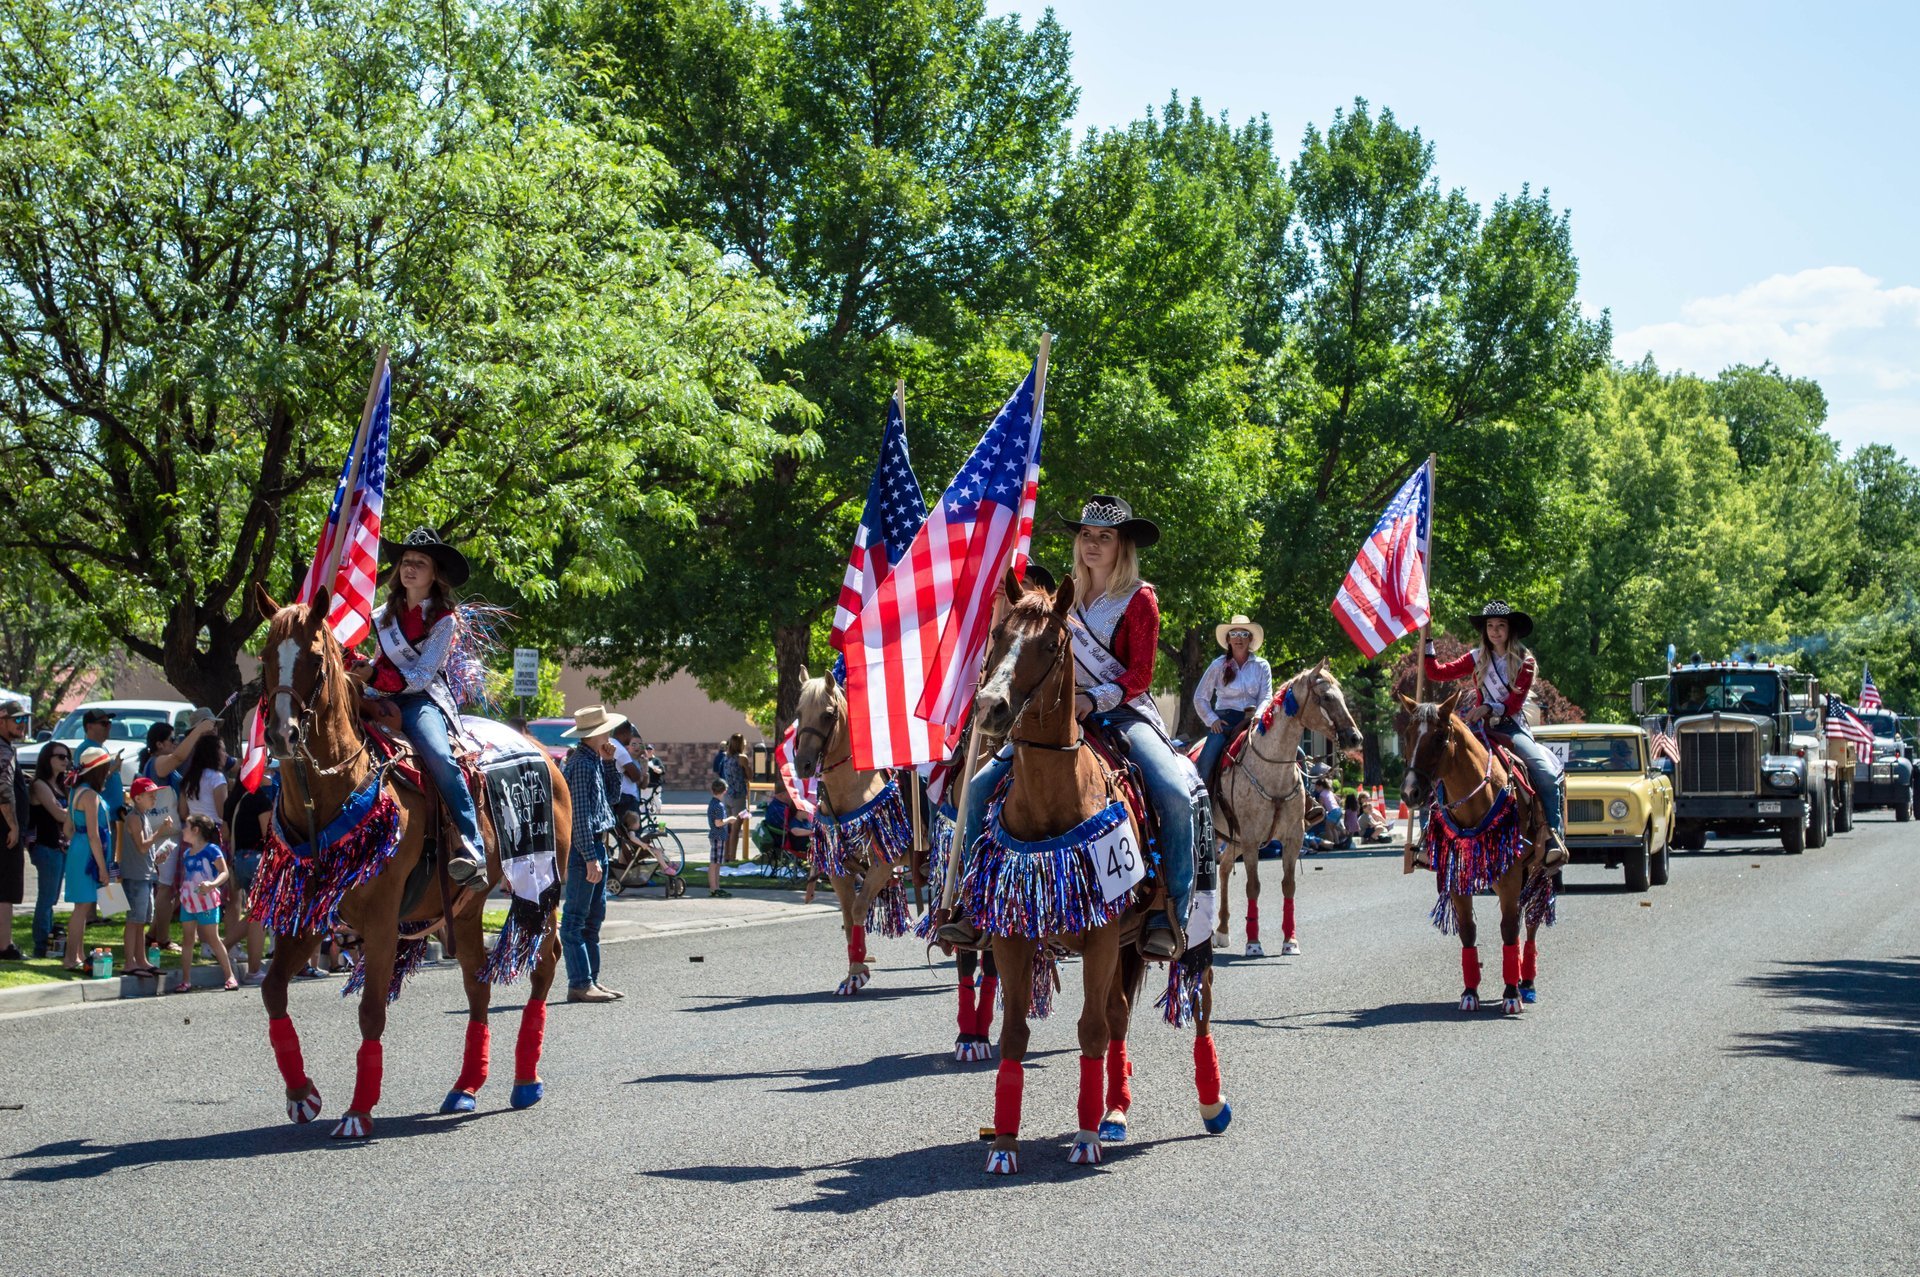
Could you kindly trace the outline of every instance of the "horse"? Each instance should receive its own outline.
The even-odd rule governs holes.
[[[1001,1058],[996,1075],[993,1140],[985,1170],[990,1174],[1017,1174],[1024,1059],[1030,1040],[1029,1011],[1043,1013],[1057,979],[1052,950],[1079,952],[1083,980],[1077,1130],[1067,1161],[1090,1166],[1102,1161],[1102,1142],[1124,1141],[1132,1096],[1125,1036],[1147,963],[1140,945],[1144,912],[1135,906],[1138,888],[1106,898],[1100,865],[1120,871],[1119,884],[1144,871],[1140,833],[1120,792],[1120,781],[1087,745],[1073,712],[1075,687],[1068,620],[1075,590],[1070,577],[1052,594],[1037,585],[1024,585],[1009,571],[1003,584],[1010,607],[996,628],[995,647],[1005,652],[975,696],[975,721],[988,735],[1010,737],[1014,762],[998,813],[965,869],[967,915],[987,933],[1002,977]],[[1194,1012],[1196,1081],[1205,1130],[1221,1134],[1231,1121],[1231,1109],[1221,1097],[1218,1055],[1211,1034],[1211,944],[1206,937],[1173,964],[1166,1003],[1176,1024],[1190,1006]],[[1089,829],[1099,829],[1096,843],[1083,841]]]
[[[1259,848],[1276,839],[1282,844],[1282,955],[1299,954],[1294,908],[1296,874],[1305,832],[1305,791],[1296,757],[1305,729],[1321,732],[1344,749],[1357,749],[1363,741],[1338,681],[1324,660],[1298,673],[1277,690],[1268,705],[1250,715],[1244,742],[1235,763],[1223,763],[1207,781],[1212,798],[1215,830],[1221,839],[1219,909],[1213,941],[1216,950],[1229,944],[1230,907],[1228,890],[1235,861],[1244,862],[1247,871],[1246,956],[1265,957],[1259,937]]]
[[[358,720],[359,684],[346,670],[343,650],[326,621],[331,597],[324,587],[309,604],[280,607],[261,589],[256,600],[270,620],[262,667],[267,745],[280,764],[274,836],[255,882],[254,905],[274,896],[297,903],[307,922],[288,928],[275,924],[275,945],[262,987],[271,1045],[284,1082],[287,1112],[295,1123],[311,1123],[322,1111],[322,1097],[307,1073],[298,1037],[288,1012],[288,986],[325,938],[336,899],[338,920],[361,937],[360,1036],[354,1092],[332,1138],[369,1138],[383,1075],[382,1039],[389,1005],[407,971],[398,961],[404,944],[410,963],[424,955],[425,934],[443,919],[450,926],[449,944],[461,968],[468,1009],[463,1065],[440,1112],[473,1112],[488,1073],[490,975],[478,897],[449,909],[447,874],[433,872],[426,848],[440,833],[439,799],[377,768]],[[526,1109],[545,1094],[538,1067],[545,1034],[546,1004],[558,957],[557,905],[544,911],[532,959],[530,995],[520,1018],[511,1105]],[[564,882],[571,834],[571,804],[564,781],[544,749],[529,740],[549,773],[559,881]],[[498,840],[484,802],[479,811],[488,853],[489,888],[504,878]],[[279,832],[310,839],[299,850],[289,850]],[[494,957],[510,942],[503,932]]]
[[[803,668],[794,752],[796,775],[821,777],[812,844],[815,864],[829,876],[841,912],[848,959],[848,973],[835,990],[838,996],[856,995],[871,979],[866,934],[871,927],[890,939],[905,935],[909,929],[905,888],[895,878],[895,867],[907,865],[913,838],[898,780],[885,771],[865,771],[853,768],[848,706],[844,691],[830,677],[809,678]]]
[[[1516,771],[1454,712],[1462,694],[1457,692],[1438,704],[1398,697],[1411,719],[1413,742],[1402,788],[1410,803],[1431,802],[1427,846],[1441,896],[1430,917],[1443,934],[1456,929],[1461,941],[1464,990],[1459,1003],[1462,1012],[1478,1011],[1481,973],[1472,898],[1475,891],[1493,889],[1501,906],[1503,1013],[1517,1017],[1525,1003],[1534,1002],[1538,928],[1553,921],[1553,878],[1565,856],[1551,840],[1544,804],[1516,779]],[[1526,934],[1524,948],[1519,937],[1524,919]]]

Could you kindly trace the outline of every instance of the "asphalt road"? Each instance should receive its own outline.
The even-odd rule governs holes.
[[[287,1124],[254,995],[209,993],[0,1019],[0,1105],[0,1180],[0,1235],[9,1272],[936,1273],[1913,1274],[1920,1250],[1920,828],[1874,814],[1824,849],[1789,859],[1771,845],[1736,845],[1676,858],[1671,886],[1632,896],[1601,868],[1575,867],[1560,924],[1543,935],[1542,1000],[1517,1021],[1457,1012],[1458,946],[1425,923],[1432,879],[1400,877],[1396,856],[1309,859],[1299,900],[1304,956],[1221,963],[1217,1033],[1235,1122],[1223,1137],[1202,1134],[1193,1096],[1188,1034],[1137,1023],[1134,1136],[1098,1168],[1070,1167],[1078,979],[1069,965],[1062,1013],[1036,1030],[1020,1176],[989,1180],[975,1129],[991,1118],[991,1066],[952,1062],[952,964],[927,967],[910,944],[879,942],[876,983],[852,1002],[827,996],[842,967],[837,929],[826,919],[610,946],[606,980],[630,995],[612,1007],[553,1007],[542,1105],[508,1110],[511,1022],[497,1023],[494,1076],[474,1117],[434,1116],[461,1050],[455,982],[426,975],[395,1006],[375,1140],[334,1145],[325,1136],[350,1087],[355,1021],[331,984],[296,988],[295,1013],[328,1111],[314,1127]]]

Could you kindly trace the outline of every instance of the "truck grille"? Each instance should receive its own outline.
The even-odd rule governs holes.
[[[1681,756],[1679,772],[1681,792],[1691,795],[1732,794],[1750,795],[1757,792],[1757,735],[1751,731],[1710,729],[1681,732],[1679,738]]]
[[[1596,799],[1574,799],[1569,802],[1568,820],[1573,823],[1586,824],[1601,823],[1603,819],[1603,801]]]

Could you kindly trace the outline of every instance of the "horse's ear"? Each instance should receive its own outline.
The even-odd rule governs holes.
[[[1008,567],[1004,576],[1003,587],[1007,600],[1011,603],[1018,603],[1023,596],[1025,588],[1021,580],[1014,571],[1012,567]]]
[[[1329,663],[1328,658],[1323,657],[1319,662],[1315,669],[1316,674],[1324,674],[1327,672]]]
[[[1399,704],[1410,714],[1418,710],[1418,703],[1403,693],[1396,690],[1395,697]]]
[[[806,666],[802,664],[798,672],[799,681],[803,687],[811,681],[810,675]]]
[[[256,583],[255,590],[255,602],[264,617],[270,619],[280,611],[280,606],[267,591],[264,584]]]
[[[1067,575],[1061,581],[1054,598],[1053,615],[1057,618],[1065,618],[1074,601],[1075,583],[1073,576]]]
[[[323,624],[329,616],[331,604],[331,591],[329,586],[322,585],[310,601],[308,614],[310,618],[318,617]]]
[[[1462,695],[1461,690],[1456,690],[1441,703],[1440,714],[1443,721],[1453,713]]]

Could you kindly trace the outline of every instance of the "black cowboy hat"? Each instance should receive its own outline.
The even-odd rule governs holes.
[[[1137,549],[1145,549],[1156,543],[1160,536],[1160,528],[1150,520],[1135,516],[1129,503],[1118,497],[1105,494],[1095,494],[1086,501],[1077,520],[1058,515],[1062,522],[1077,533],[1083,527],[1115,527],[1133,542]]]
[[[421,527],[412,531],[401,541],[392,541],[382,538],[381,545],[382,556],[389,568],[396,565],[405,552],[413,551],[425,554],[434,561],[438,574],[448,585],[457,587],[465,583],[470,575],[470,567],[467,559],[460,551],[445,543],[433,529]]]
[[[1496,599],[1487,603],[1480,612],[1465,619],[1484,636],[1487,620],[1492,619],[1504,619],[1508,622],[1510,639],[1515,641],[1526,638],[1533,631],[1533,620],[1528,614],[1513,608],[1503,600]]]
[[[1052,573],[1040,565],[1030,561],[1025,568],[1023,580],[1026,584],[1033,585],[1052,593],[1057,591],[1058,587],[1057,581]]]

